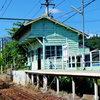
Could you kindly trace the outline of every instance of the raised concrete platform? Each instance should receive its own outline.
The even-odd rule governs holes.
[[[26,70],[25,72],[27,73],[40,74],[52,75],[59,76],[64,76],[77,77],[82,77],[86,78],[84,77],[89,78],[100,78],[100,71],[87,71],[83,70],[83,71],[78,70],[80,71],[76,70],[78,71],[74,70]]]

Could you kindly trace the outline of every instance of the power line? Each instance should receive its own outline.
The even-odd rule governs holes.
[[[38,14],[41,8],[40,6],[40,8],[34,15],[31,19],[37,15],[35,14]]]
[[[57,19],[61,17],[66,16],[66,15],[71,13],[75,11],[76,10],[73,10],[69,12],[60,16],[55,19]],[[79,7],[76,9],[80,9],[82,7]]]
[[[63,23],[69,19],[77,14],[77,12],[75,13],[68,18],[61,23]],[[97,0],[92,0],[91,2],[87,3],[84,7],[84,8],[91,4],[93,2]],[[81,8],[80,11],[82,10]]]
[[[38,4],[40,1],[40,0],[39,1],[37,4],[36,2],[36,4],[29,12],[24,18],[30,13],[31,13],[31,12]]]
[[[59,4],[54,7],[56,7],[63,3],[65,0],[63,0],[63,1],[59,3]]]
[[[85,23],[90,23],[95,22],[99,22],[100,20],[99,19],[97,20],[85,20]],[[81,21],[74,20],[70,22],[66,22],[69,23],[73,23],[78,24],[76,23],[81,23]]]
[[[32,19],[26,19],[14,18],[0,18],[0,20],[27,20],[27,21]]]
[[[8,8],[12,1],[13,0],[10,0],[10,1],[8,5],[5,10],[1,16],[2,17]]]
[[[0,8],[0,13],[1,11],[4,7],[7,1],[8,0],[6,0],[3,5],[1,9]]]
[[[100,8],[98,8],[88,11],[84,12],[86,13],[91,12],[96,10],[100,10]]]
[[[63,0],[63,1],[59,3],[59,4],[55,6],[56,7],[63,3],[65,0]],[[54,7],[49,11],[51,12],[53,12],[51,11],[55,8]]]

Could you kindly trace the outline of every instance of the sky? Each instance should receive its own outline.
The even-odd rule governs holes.
[[[41,16],[43,12],[44,14],[45,12],[45,7],[43,4],[42,6],[40,5],[45,3],[45,0],[0,0],[0,18],[12,18],[29,19],[34,19]],[[53,8],[52,10],[53,6],[54,5],[50,5],[49,8],[50,12],[52,12],[53,18],[58,21],[62,22],[67,25],[72,27],[80,31],[82,31],[82,15],[78,13],[72,17],[70,18],[74,13],[77,13],[70,7],[73,6],[76,8],[78,8],[82,6],[82,0],[49,0],[51,4],[55,4],[54,10]],[[84,8],[84,24],[85,30],[84,28],[85,33],[91,36],[97,34],[99,37],[100,35],[100,4],[100,0],[95,0],[95,1],[91,3],[91,4]],[[17,20],[4,20],[0,19],[0,37],[3,37],[8,35],[8,34],[5,29],[11,29],[13,23],[17,22]],[[90,2],[94,0],[84,0],[84,5],[88,4]],[[22,22],[24,21],[19,21]],[[66,20],[67,19],[69,20]]]

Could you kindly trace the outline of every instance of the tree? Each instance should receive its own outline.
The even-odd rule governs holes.
[[[91,50],[98,49],[100,50],[100,43],[99,45],[100,41],[100,37],[96,35],[96,36],[91,37],[89,38],[85,38],[85,45],[91,48]],[[80,41],[82,44],[82,39]]]
[[[13,27],[10,28],[12,29],[6,29],[8,28],[5,29],[8,34],[8,36],[6,38],[10,39],[12,41],[9,41],[9,42],[5,44],[5,49],[4,47],[3,51],[2,62],[3,60],[2,65],[5,66],[6,66],[6,63],[7,65],[9,61],[10,65],[12,63],[13,65],[13,60],[14,58],[16,62],[19,54],[21,54],[21,51],[18,45],[18,41],[16,40],[12,40],[12,37],[22,24],[26,22],[25,21],[22,23],[18,21],[15,23],[13,23]],[[15,27],[14,28],[14,26],[15,26]],[[19,63],[20,63],[21,62],[19,62]],[[17,63],[18,63],[18,62],[17,62]]]

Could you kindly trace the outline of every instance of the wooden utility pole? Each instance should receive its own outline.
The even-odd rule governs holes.
[[[49,7],[49,5],[51,5],[55,6],[55,4],[49,4],[51,3],[47,0],[45,0],[45,4],[41,4],[41,5],[45,5],[46,7],[46,12],[47,16],[51,17],[50,16]]]

